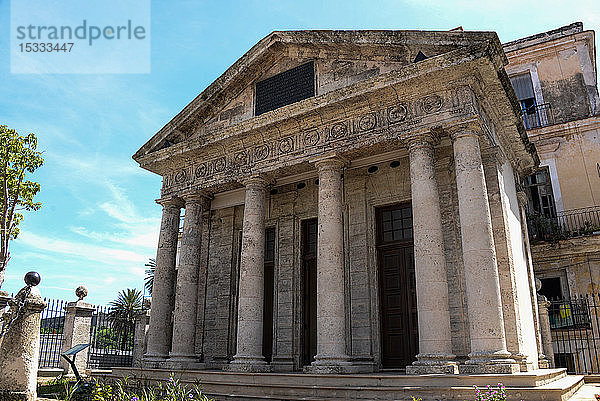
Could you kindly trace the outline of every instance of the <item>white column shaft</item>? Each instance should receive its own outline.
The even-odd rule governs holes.
[[[319,175],[318,212],[318,240],[317,263],[317,354],[315,358],[315,364],[329,364],[348,360],[345,350],[345,315],[344,292],[344,264],[343,231],[342,172],[342,161],[335,159],[327,159],[316,163]]]
[[[409,143],[411,188],[412,198],[415,265],[419,336],[419,348],[418,363],[444,364],[453,359],[452,349],[445,252],[443,246],[443,238],[439,196],[434,161],[434,154],[432,138],[426,137],[421,140],[417,138]]]
[[[174,303],[174,290],[175,270],[180,214],[180,206],[173,201],[164,201],[163,210],[156,260],[156,267],[153,284],[151,313],[149,326],[147,351],[145,357],[149,359],[154,358],[166,358],[169,354],[171,342],[171,321]]]
[[[469,356],[473,362],[483,362],[510,357],[506,349],[505,335],[497,264],[491,222],[491,218],[484,173],[478,137],[476,133],[468,131],[461,131],[453,135],[453,146],[455,162],[462,244],[463,259],[470,330],[471,352]]]
[[[203,205],[205,198],[200,195],[185,197],[185,211],[184,226],[181,241],[177,278],[175,302],[175,311],[173,319],[173,334],[171,358],[195,359],[195,332],[197,304],[198,269],[200,258],[201,246]]]
[[[248,181],[246,188],[242,237],[242,241],[238,306],[237,352],[232,363],[251,364],[265,364],[264,358],[262,354],[264,279],[264,253],[265,231],[265,181],[260,178],[256,178]]]

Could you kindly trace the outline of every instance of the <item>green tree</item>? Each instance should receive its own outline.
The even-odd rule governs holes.
[[[31,211],[38,210],[41,206],[40,202],[34,202],[34,197],[40,190],[40,184],[26,179],[27,175],[32,173],[43,164],[42,152],[37,151],[37,137],[32,133],[22,136],[13,129],[9,129],[6,125],[0,125],[0,183],[2,187],[0,191],[0,288],[4,281],[6,267],[10,258],[9,246],[10,240],[17,238],[19,231],[18,227],[23,218],[22,211]]]
[[[133,338],[133,336],[135,325],[135,315],[143,310],[143,297],[141,291],[129,288],[120,292],[116,300],[109,303],[110,310],[108,316],[111,323],[111,328],[120,334],[121,342],[121,349],[125,350],[129,339]]]
[[[148,268],[145,271],[144,287],[150,296],[152,295],[153,280],[154,278],[156,266],[156,260],[152,258],[150,258],[148,264],[147,262],[144,266]]]

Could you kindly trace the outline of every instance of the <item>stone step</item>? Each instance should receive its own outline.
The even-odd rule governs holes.
[[[475,393],[474,385],[483,387],[501,382],[505,384],[511,399],[533,401],[565,401],[583,384],[583,376],[567,376],[564,369],[554,369],[508,375],[428,375],[416,376],[381,374],[339,375],[321,375],[274,373],[241,373],[214,371],[177,372],[176,377],[185,383],[200,382],[203,391],[217,400],[288,400],[292,401],[335,400],[411,400],[412,396],[425,400],[473,400]],[[171,373],[167,370],[151,369],[137,370],[116,368],[107,378],[132,376],[153,380],[167,380]]]
[[[431,386],[433,382],[435,387],[446,386],[477,386],[496,385],[510,379],[511,386],[526,387],[537,387],[556,380],[566,376],[566,369],[544,369],[531,372],[522,372],[510,375],[496,374],[474,375],[411,375],[387,373],[328,375],[297,373],[260,373],[209,371],[179,371],[176,376],[185,382],[217,383],[221,382],[226,383],[234,382],[247,385],[268,383],[274,385],[344,386],[351,382],[354,386],[396,387],[400,385],[423,386]],[[168,380],[172,371],[165,369],[148,369],[114,368],[112,375],[116,377],[131,376],[141,377],[148,376],[160,380]]]

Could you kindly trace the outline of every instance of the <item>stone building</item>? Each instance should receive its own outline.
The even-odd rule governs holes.
[[[530,141],[535,144],[541,162],[537,173],[525,178],[524,189],[528,195],[529,230],[535,275],[542,283],[541,293],[551,299],[565,299],[588,296],[597,303],[600,284],[600,100],[598,95],[594,32],[584,30],[582,22],[574,24],[505,44],[504,48],[509,62],[506,68],[523,111],[523,120]],[[593,370],[600,372],[596,357],[586,358],[580,353],[584,350],[557,350],[555,345],[557,365],[572,368],[587,358],[588,363],[595,361]],[[573,301],[569,308],[577,308],[577,301]],[[594,336],[599,340],[598,326]],[[576,340],[577,335],[573,333],[569,336]]]
[[[398,370],[415,375],[425,373],[462,374],[531,372],[548,365],[541,350],[534,277],[523,225],[527,198],[518,185],[540,162],[519,116],[521,108],[505,69],[507,59],[495,32],[353,31],[288,31],[271,33],[255,45],[156,134],[133,157],[142,167],[164,177],[159,203],[163,209],[144,369],[219,369],[242,372],[350,373]],[[177,250],[179,219],[184,208],[185,219]]]

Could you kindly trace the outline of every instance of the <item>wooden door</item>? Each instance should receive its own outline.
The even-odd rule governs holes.
[[[381,350],[383,368],[403,368],[415,361],[418,350],[418,337],[414,262],[412,224],[412,210],[410,204],[403,204],[390,207],[380,208],[376,210],[377,228],[377,238],[379,293],[380,306]]]
[[[317,331],[316,327],[317,311],[317,219],[302,221],[302,261],[303,283],[303,318],[302,361],[303,366],[309,365],[313,362],[317,349]]]

